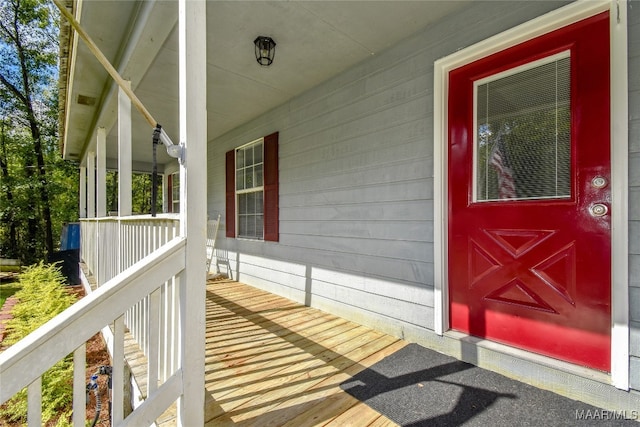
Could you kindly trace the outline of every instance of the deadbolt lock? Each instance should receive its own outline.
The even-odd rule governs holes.
[[[606,186],[607,185],[607,181],[604,177],[600,176],[597,176],[593,178],[591,183],[594,188],[602,188]]]
[[[590,207],[590,212],[593,217],[601,217],[607,214],[608,210],[607,206],[603,204],[599,203],[595,204]]]

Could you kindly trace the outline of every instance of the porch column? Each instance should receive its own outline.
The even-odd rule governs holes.
[[[87,168],[82,166],[79,169],[79,218],[87,218],[87,193],[86,189],[87,181],[86,183],[87,173]]]
[[[96,196],[96,176],[95,163],[96,159],[95,152],[89,152],[87,156],[87,218],[95,218],[96,214],[96,202],[95,204]]]
[[[171,186],[169,186],[169,174],[165,173],[164,173],[162,177],[162,211],[166,213],[166,212],[170,212],[169,207],[169,198],[168,196],[172,190]]]
[[[206,2],[202,0],[179,0],[179,70],[180,142],[186,153],[180,168],[180,234],[187,237],[184,273],[180,283],[180,314],[181,356],[183,375],[183,394],[178,400],[178,426],[200,426],[204,424],[204,373],[206,274],[205,270],[206,220],[206,198],[202,197],[202,190],[207,184],[207,169],[206,57]]]
[[[96,154],[97,169],[96,178],[96,195],[97,199],[96,208],[96,217],[103,217],[107,216],[106,207],[106,128],[101,127],[97,129]]]
[[[118,158],[118,216],[130,216],[132,213],[132,155],[131,151],[132,143],[131,114],[131,100],[120,87],[118,99],[118,145],[119,149]],[[131,81],[125,82],[130,89]]]

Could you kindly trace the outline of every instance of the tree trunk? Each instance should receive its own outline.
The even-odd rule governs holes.
[[[38,178],[37,183],[41,202],[43,207],[42,211],[44,223],[44,231],[45,249],[46,255],[51,255],[53,251],[52,225],[49,201],[47,178],[42,145],[41,133],[34,112],[31,87],[29,79],[29,68],[26,61],[23,47],[19,38],[16,38],[16,45],[20,63],[24,92],[22,99],[26,110],[34,146],[34,153],[36,157],[36,161]]]
[[[52,224],[49,197],[47,175],[42,148],[41,135],[30,103],[29,108],[29,117],[31,130],[34,143],[34,149],[36,157],[38,176],[38,183],[44,223],[44,233],[46,254],[49,255],[53,254],[53,247]]]
[[[5,192],[9,208],[2,219],[5,223],[9,225],[9,232],[8,247],[6,248],[9,252],[6,254],[9,258],[18,256],[14,252],[18,247],[16,226],[13,205],[13,193],[11,189],[11,185],[6,185],[6,189]],[[6,143],[5,138],[5,123],[3,119],[1,131],[0,132],[0,167],[2,171],[2,178],[5,183],[9,182],[10,178],[8,167]]]

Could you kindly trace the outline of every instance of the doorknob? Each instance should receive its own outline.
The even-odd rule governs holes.
[[[607,214],[608,212],[608,207],[604,204],[599,203],[592,205],[589,209],[591,216],[596,217],[601,217]]]

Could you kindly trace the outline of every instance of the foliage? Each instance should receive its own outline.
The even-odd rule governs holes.
[[[73,304],[75,298],[66,291],[65,280],[58,267],[40,263],[25,269],[19,277],[19,284],[21,288],[15,295],[19,301],[14,307],[12,311],[13,318],[6,323],[7,335],[2,344],[14,344]],[[42,377],[42,416],[44,422],[58,417],[60,411],[68,407],[72,401],[72,384],[73,370],[71,354],[51,368]],[[25,388],[0,408],[0,416],[12,422],[22,422],[26,421],[27,405],[27,396]]]
[[[132,214],[147,214],[151,212],[151,199],[152,177],[149,173],[133,173],[131,185],[132,187]],[[107,211],[118,211],[118,171],[108,171],[106,178]],[[160,190],[156,206],[157,213],[162,211],[162,196]],[[158,181],[162,181],[162,176],[159,176]]]
[[[57,120],[58,113],[57,80],[58,38],[57,11],[51,2],[44,0],[3,0],[0,4],[0,226],[0,253],[5,257],[20,258],[26,265],[43,259],[54,250],[54,235],[59,236],[63,223],[77,220],[77,203],[78,181],[77,166],[62,160],[58,149]]]
[[[5,301],[19,290],[21,286],[13,282],[7,282],[5,283],[0,283],[0,309],[4,305]]]
[[[41,262],[36,265],[28,267],[19,276],[19,284],[22,288],[15,295],[21,302],[15,306],[12,312],[13,318],[6,323],[8,334],[5,339],[7,344],[13,344],[33,331],[63,311],[73,303],[75,298],[67,292],[65,285],[65,279],[59,268],[53,265],[46,265]]]

